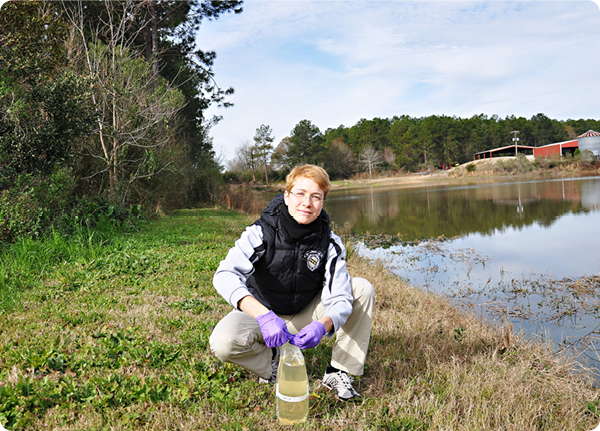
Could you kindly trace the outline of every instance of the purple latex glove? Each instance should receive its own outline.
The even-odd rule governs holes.
[[[267,313],[256,317],[257,322],[258,322],[266,345],[270,348],[281,346],[293,338],[293,337],[289,332],[287,328],[286,323],[271,310]]]
[[[291,340],[290,339],[290,344],[295,345],[301,349],[313,348],[317,346],[326,332],[324,325],[318,321],[314,321],[309,324],[300,330],[298,334]]]

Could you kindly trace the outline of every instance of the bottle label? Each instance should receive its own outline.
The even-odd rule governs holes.
[[[309,385],[307,385],[307,390],[306,394],[298,397],[291,397],[284,395],[279,392],[279,385],[277,382],[276,387],[276,397],[286,402],[299,402],[303,401],[307,399],[309,395]]]

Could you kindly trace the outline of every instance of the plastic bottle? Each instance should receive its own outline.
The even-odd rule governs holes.
[[[280,348],[280,359],[277,378],[276,391],[276,398],[277,414],[279,423],[287,425],[306,421],[308,416],[309,400],[309,386],[304,358],[299,348],[296,346],[287,343]]]

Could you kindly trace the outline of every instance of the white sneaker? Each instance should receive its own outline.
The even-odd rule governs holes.
[[[347,401],[362,396],[353,388],[351,377],[345,372],[341,370],[333,373],[325,373],[322,383],[328,390],[335,390],[337,398],[344,401]]]

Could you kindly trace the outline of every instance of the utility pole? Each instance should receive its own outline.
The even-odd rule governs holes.
[[[518,146],[519,138],[517,135],[521,132],[517,131],[511,131],[510,133],[514,134],[512,140],[515,146],[515,156],[517,155],[518,151]]]

